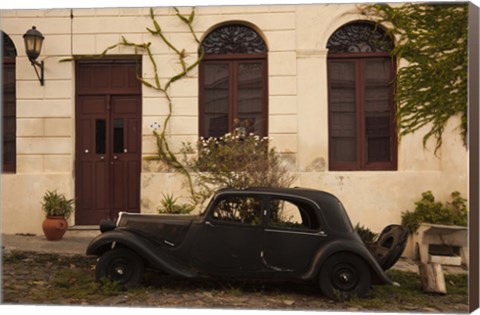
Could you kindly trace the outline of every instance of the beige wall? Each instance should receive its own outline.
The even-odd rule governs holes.
[[[458,134],[458,121],[451,121],[444,135],[444,143],[437,157],[433,155],[433,144],[425,151],[422,146],[423,131],[402,138],[398,152],[398,171],[354,172],[328,172],[328,139],[326,65],[326,44],[330,35],[343,24],[359,18],[354,5],[342,4],[316,4],[314,5],[198,7],[194,27],[200,39],[220,22],[243,21],[254,27],[264,38],[269,48],[269,134],[273,139],[273,144],[285,155],[298,179],[296,185],[326,190],[338,196],[345,205],[353,223],[359,223],[379,232],[387,224],[400,222],[400,212],[410,209],[423,191],[432,190],[439,199],[444,199],[456,189],[466,196],[468,179],[467,152]],[[178,61],[159,40],[152,37],[145,29],[150,23],[147,9],[118,9],[31,10],[1,11],[2,30],[11,37],[17,48],[17,174],[2,175],[2,232],[7,233],[41,233],[42,214],[39,201],[45,190],[57,188],[72,197],[74,193],[74,71],[72,62],[58,62],[74,55],[100,53],[105,48],[118,42],[121,35],[134,42],[152,42],[152,50],[161,69],[161,78],[165,79],[179,69]],[[198,129],[198,84],[196,70],[189,77],[173,84],[171,90],[174,108],[169,132],[172,146],[177,149],[183,141],[196,141]],[[162,193],[186,194],[182,176],[164,170],[158,163],[144,161],[141,176],[142,212],[154,212],[160,201]],[[143,87],[143,134],[142,149],[144,157],[155,154],[156,148],[150,125],[154,122],[162,124],[167,111],[165,101],[158,93]],[[34,24],[45,36],[44,48],[40,57],[45,63],[45,87],[40,85],[25,55],[22,36]],[[191,61],[196,53],[196,46],[171,8],[156,9],[159,24],[176,46],[186,48]],[[143,58],[144,77],[153,77],[153,69],[147,58]],[[130,48],[116,48],[111,54],[132,54]],[[182,12],[189,13],[189,8],[182,8]]]

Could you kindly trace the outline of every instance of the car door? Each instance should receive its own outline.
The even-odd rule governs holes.
[[[228,194],[217,197],[207,213],[204,221],[197,229],[191,255],[193,266],[203,273],[215,275],[246,275],[258,272],[262,267],[260,256],[263,230],[262,225],[264,210],[264,200],[260,196],[240,194]]]
[[[316,206],[312,203],[306,200],[300,199],[272,196],[267,200],[268,216],[264,236],[262,252],[262,259],[264,266],[271,270],[285,273],[300,274],[305,272],[310,265],[316,252],[324,240],[326,235],[323,231],[322,227]]]

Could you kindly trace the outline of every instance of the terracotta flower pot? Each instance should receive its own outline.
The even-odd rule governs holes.
[[[42,225],[43,230],[45,235],[47,239],[52,241],[56,241],[61,239],[65,233],[68,227],[68,223],[63,216],[47,216]]]

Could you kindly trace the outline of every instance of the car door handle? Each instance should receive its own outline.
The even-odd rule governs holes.
[[[214,226],[210,221],[205,221],[205,224],[211,227],[215,227]]]

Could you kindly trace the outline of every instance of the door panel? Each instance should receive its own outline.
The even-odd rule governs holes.
[[[285,272],[300,274],[306,271],[313,259],[314,254],[319,247],[324,238],[320,232],[321,228],[319,218],[316,212],[315,206],[307,202],[301,200],[272,197],[269,202],[269,218],[267,228],[265,229],[263,250],[264,252],[264,263],[270,269]]]
[[[83,174],[81,180],[76,181],[81,183],[77,195],[76,211],[89,218],[89,221],[94,222],[98,222],[102,219],[108,217],[109,213],[107,198],[108,192],[108,187],[106,175],[107,173],[107,162],[80,162],[77,172]]]
[[[76,144],[76,204],[75,225],[97,225],[101,219],[116,219],[119,211],[140,212],[141,125],[141,87],[135,76],[136,61],[122,61],[114,60],[110,62],[104,61],[94,64],[90,62],[77,64]]]
[[[246,195],[242,196],[233,195],[221,197],[212,208],[206,221],[199,227],[195,236],[195,242],[191,254],[194,266],[199,270],[209,274],[224,275],[230,275],[234,274],[246,276],[250,273],[258,273],[263,267],[261,262],[262,226],[262,212],[263,200],[259,197]]]
[[[127,96],[112,96],[111,101],[112,114],[111,116],[112,140],[113,172],[112,176],[113,200],[112,216],[116,217],[119,211],[139,212],[140,196],[140,149],[141,125],[137,112],[141,105],[141,98],[138,96],[125,95]]]
[[[239,275],[248,276],[248,273],[258,273],[263,267],[260,260],[261,252],[261,242],[263,231],[257,227],[232,225],[216,222],[210,222],[201,226],[198,231],[197,238],[192,250],[192,254],[194,266],[205,273],[215,275]]]
[[[77,143],[76,189],[76,223],[87,222],[83,224],[98,222],[102,219],[108,217],[109,212],[107,198],[108,200],[108,169],[106,155],[107,140],[106,133],[106,121],[107,96],[79,96],[77,105],[80,115],[77,119],[76,130]]]

